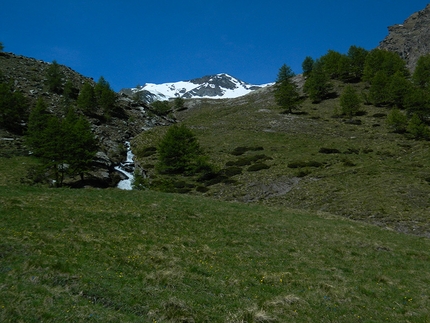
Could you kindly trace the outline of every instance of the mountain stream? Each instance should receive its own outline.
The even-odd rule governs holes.
[[[127,149],[127,154],[126,161],[115,167],[116,168],[114,169],[123,174],[126,178],[120,181],[117,186],[119,189],[126,190],[132,190],[132,183],[134,179],[134,161],[133,159],[134,155],[131,150],[130,143],[130,142],[126,141],[125,145]]]

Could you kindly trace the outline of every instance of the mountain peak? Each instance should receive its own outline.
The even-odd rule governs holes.
[[[143,86],[138,88],[126,89],[120,91],[129,94],[134,94],[138,93],[143,100],[149,103],[156,101],[160,101],[172,99],[177,97],[188,98],[210,98],[215,99],[240,97],[260,88],[267,86],[271,84],[254,85],[244,82],[226,73],[218,73],[220,74],[208,75],[187,81],[183,81],[159,84],[147,83]]]

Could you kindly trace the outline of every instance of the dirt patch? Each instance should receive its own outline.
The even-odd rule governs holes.
[[[259,200],[282,196],[286,194],[299,184],[301,178],[297,177],[291,177],[293,178],[286,177],[282,177],[275,181],[268,183],[255,182],[248,185],[246,189],[247,194],[241,198],[241,201],[246,203],[259,201]]]

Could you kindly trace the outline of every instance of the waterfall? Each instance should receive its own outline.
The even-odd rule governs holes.
[[[126,161],[115,167],[115,171],[116,170],[126,176],[126,179],[121,180],[118,184],[117,186],[119,189],[126,190],[132,190],[132,183],[134,179],[134,162],[133,158],[134,156],[131,150],[130,143],[130,142],[126,141],[125,145],[127,149],[127,154]]]

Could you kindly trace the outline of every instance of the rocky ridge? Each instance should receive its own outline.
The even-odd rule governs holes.
[[[187,81],[183,81],[159,84],[148,83],[140,87],[128,89],[123,89],[119,92],[132,96],[139,96],[140,99],[148,103],[159,101],[169,100],[177,97],[181,97],[187,99],[193,99],[210,98],[214,99],[231,98],[236,98],[250,93],[256,90],[269,86],[271,84],[255,85],[247,83],[225,73],[209,75]]]
[[[141,102],[137,102],[123,94],[117,97],[118,112],[109,120],[104,120],[102,114],[97,111],[91,116],[86,116],[92,126],[92,130],[99,143],[99,150],[94,161],[94,169],[91,173],[92,177],[91,185],[104,187],[113,186],[121,179],[121,174],[115,171],[114,167],[126,158],[126,151],[123,144],[138,134],[155,126],[172,124],[173,120],[152,114],[148,106]],[[35,106],[37,100],[40,96],[45,100],[51,113],[60,116],[65,113],[63,96],[49,91],[46,85],[46,72],[51,63],[11,53],[0,52],[0,70],[3,82],[12,82],[15,91],[20,91],[28,100],[29,109]],[[9,152],[28,154],[28,150],[20,136],[0,129],[0,147],[3,156]],[[64,75],[63,82],[71,81],[77,96],[84,82],[95,84],[94,80],[78,73],[66,66],[60,65],[61,71]]]
[[[430,3],[426,8],[413,14],[402,23],[404,24],[398,24],[388,27],[389,33],[387,37],[379,44],[378,48],[387,50],[398,53],[406,62],[408,69],[412,72],[415,68],[417,62],[420,56],[430,53]]]

